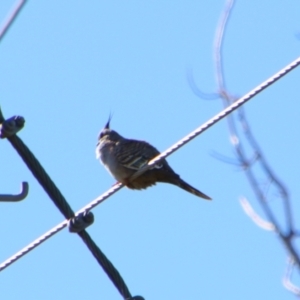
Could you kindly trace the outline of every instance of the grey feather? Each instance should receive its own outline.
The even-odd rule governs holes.
[[[205,199],[210,200],[211,198],[193,187],[181,179],[179,175],[175,173],[169,165],[166,160],[163,160],[151,169],[147,171],[131,182],[130,177],[138,170],[147,164],[150,160],[159,155],[159,151],[147,142],[129,139],[124,138],[115,131],[109,128],[110,119],[104,129],[100,132],[96,149],[96,155],[105,167],[117,181],[121,182],[129,188],[134,189],[144,189],[159,182],[169,183],[177,186],[193,194]]]

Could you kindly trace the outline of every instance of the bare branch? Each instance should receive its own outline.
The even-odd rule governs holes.
[[[192,70],[193,69],[189,68],[187,70],[187,80],[191,89],[194,93],[196,95],[200,98],[206,100],[215,100],[221,97],[219,95],[218,93],[206,93],[200,90],[196,84],[194,79]]]
[[[290,231],[294,229],[290,202],[289,199],[289,195],[287,190],[283,183],[279,180],[267,162],[256,140],[253,135],[247,120],[243,109],[241,108],[238,113],[239,120],[243,129],[244,134],[252,148],[254,149],[259,157],[259,162],[262,168],[267,175],[278,190],[283,200],[284,208],[285,208],[286,220]]]
[[[276,229],[274,225],[271,223],[262,219],[254,210],[248,201],[245,197],[241,197],[240,199],[240,203],[246,214],[251,218],[253,222],[264,230],[273,231]]]
[[[223,67],[222,52],[224,36],[230,15],[234,4],[234,0],[228,0],[223,11],[219,24],[217,27],[217,31],[215,36],[214,49],[214,56],[216,71],[216,79],[219,90],[221,92],[226,89],[225,86]]]
[[[289,257],[287,263],[285,273],[283,279],[283,283],[284,287],[297,296],[300,297],[300,288],[296,286],[291,282],[292,274],[294,267],[295,263],[293,259]]]
[[[294,229],[293,217],[288,190],[271,168],[264,155],[251,130],[243,109],[239,107],[237,115],[237,122],[233,114],[227,116],[227,120],[230,140],[236,155],[239,165],[244,171],[247,179],[267,220],[262,219],[254,210],[248,201],[244,198],[240,199],[241,204],[246,214],[259,226],[263,229],[276,232],[282,242],[287,250],[289,257],[292,257],[293,263],[300,271],[300,256],[292,242],[294,238],[298,237],[299,230]],[[214,57],[217,88],[225,108],[236,101],[236,97],[234,97],[227,91],[223,66],[223,57],[222,52],[224,41],[229,19],[234,5],[234,0],[227,0],[218,25],[216,32],[214,44]],[[273,212],[270,204],[268,191],[271,187],[276,190],[282,201],[284,208],[286,223],[280,226],[279,220]],[[289,280],[290,276],[286,276],[284,282],[285,287],[298,295],[299,289],[292,284]],[[263,181],[268,183],[267,190],[261,184],[261,172],[264,176]],[[250,148],[252,153],[249,159],[245,149]],[[191,89],[199,96],[197,86]],[[260,174],[257,173],[257,168],[254,169],[254,163],[260,168]],[[242,131],[242,136],[238,133]]]

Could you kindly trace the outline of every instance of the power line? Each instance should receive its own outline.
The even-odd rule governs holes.
[[[18,122],[13,122],[16,118],[16,116],[5,121],[0,110],[0,137],[6,137],[18,153],[34,176],[43,188],[53,202],[67,220],[74,219],[75,214],[65,198],[34,155],[21,139],[16,135],[13,126],[18,126]],[[91,238],[87,232],[82,227],[82,230],[77,232],[105,272],[116,287],[124,299],[130,299],[131,295],[128,288],[118,271]],[[18,252],[18,256],[14,256],[9,263],[4,264],[6,267],[29,252],[51,236],[67,225],[63,222],[61,226],[56,227],[54,231],[50,230],[47,234],[37,240],[28,247]]]
[[[173,153],[209,128],[241,106],[262,91],[297,67],[300,63],[300,56],[298,58],[268,79],[232,104],[215,116],[199,127],[155,158],[150,161],[148,165],[136,172],[131,179],[135,179],[161,160],[165,158]],[[68,220],[74,216],[78,216],[84,212],[89,211],[111,196],[123,187],[124,184],[118,183],[74,214],[72,210],[67,206],[65,206],[69,212],[68,214],[70,217],[50,230],[40,237],[2,263],[0,266],[0,271],[1,271],[26,254],[38,246],[52,236],[67,226]],[[56,201],[56,205],[61,211],[63,210],[60,203]],[[17,138],[14,136],[9,138],[11,141],[11,138]]]
[[[8,259],[0,265],[0,272],[38,246],[68,225],[70,226],[74,219],[82,217],[84,213],[90,212],[90,210],[108,198],[124,186],[119,183],[97,198],[77,212],[75,214],[72,209],[62,194],[35,157],[19,137],[13,132],[6,136],[20,156],[57,207],[66,219]],[[256,88],[212,118],[155,158],[150,161],[147,165],[132,176],[131,180],[135,179],[161,160],[170,155],[238,108],[266,88],[281,78],[300,64],[300,57],[293,62],[264,82]],[[85,230],[79,226],[75,232],[80,236],[91,252],[97,261],[114,284],[124,299],[130,300],[143,300],[141,296],[132,297],[123,279],[117,270],[100,249]],[[0,29],[0,42],[27,1],[25,0],[18,0]],[[0,130],[4,131],[3,122],[8,124],[8,120],[5,121],[0,111]]]
[[[13,23],[23,7],[26,1],[27,0],[19,0],[15,5],[12,10],[3,23],[0,29],[0,42],[10,27]]]

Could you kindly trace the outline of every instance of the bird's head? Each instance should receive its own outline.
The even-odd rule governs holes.
[[[119,141],[122,137],[115,131],[111,129],[110,128],[110,124],[111,118],[112,116],[110,114],[108,121],[105,126],[99,134],[98,137],[98,141],[97,145],[105,141]]]

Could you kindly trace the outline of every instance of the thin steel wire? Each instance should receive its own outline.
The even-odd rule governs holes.
[[[69,220],[68,221],[67,219],[62,222],[53,228],[48,231],[44,234],[22,249],[12,256],[0,264],[0,272],[2,271],[16,261],[35,248],[60,231],[65,228],[68,224]],[[110,189],[105,193],[101,195],[101,198],[105,198],[101,201],[103,201],[123,187],[123,185],[121,184],[117,184]],[[97,198],[88,205],[74,214],[77,216],[81,213],[85,211],[89,210],[96,205],[94,205],[90,206],[95,202],[100,203],[98,198]]]
[[[192,132],[162,153],[150,161],[147,166],[142,169],[138,171],[133,175],[132,179],[136,178],[161,160],[167,157],[199,135],[225,117],[244,104],[252,98],[268,87],[287,74],[295,68],[300,65],[300,57],[299,57],[271,77],[239,99],[226,108],[218,114]]]
[[[0,271],[4,270],[6,268],[13,263],[38,246],[58,232],[60,231],[67,226],[69,220],[65,220],[44,234],[22,249],[5,261],[0,265]]]
[[[150,161],[147,166],[136,172],[131,179],[135,179],[161,160],[164,159],[173,153],[212,126],[255,96],[262,91],[297,67],[300,63],[300,57],[299,57],[254,89],[219,113],[175,144]],[[1,271],[26,254],[68,225],[68,220],[66,220],[61,223],[43,235],[27,246],[5,261],[0,266],[0,271]],[[76,216],[85,211],[88,211],[104,201],[123,187],[124,184],[118,183],[97,198],[81,209],[75,214]]]
[[[26,1],[27,0],[19,0],[15,5],[10,13],[6,19],[3,23],[0,29],[0,42],[5,35],[8,30],[13,23],[23,7]]]

